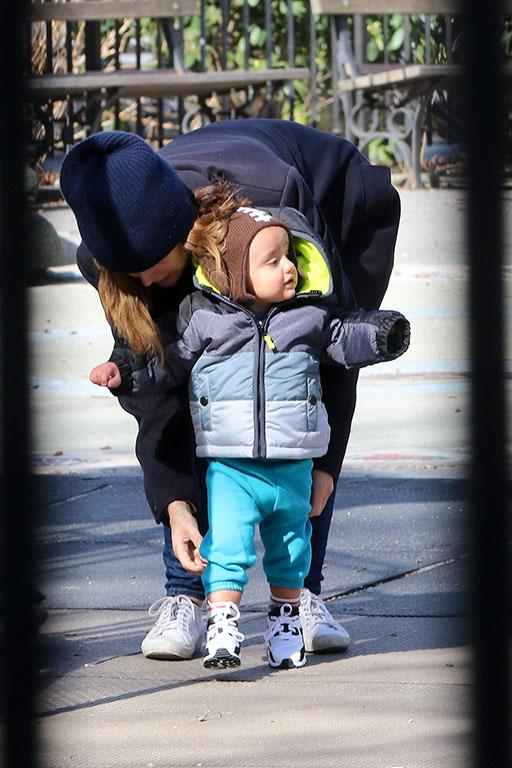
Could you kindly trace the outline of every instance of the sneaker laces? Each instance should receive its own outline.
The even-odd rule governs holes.
[[[306,623],[315,625],[320,623],[325,624],[334,629],[339,629],[339,624],[330,613],[321,598],[308,590],[304,590],[301,594],[301,601],[302,615],[303,619]]]
[[[182,594],[178,596],[168,596],[161,598],[153,603],[148,610],[149,615],[158,619],[151,631],[155,634],[163,634],[167,631],[177,628],[186,636],[189,623],[194,620],[194,605],[190,599]]]
[[[277,635],[281,635],[285,639],[289,639],[293,636],[300,634],[301,628],[301,620],[299,614],[292,615],[293,607],[289,604],[283,604],[278,615],[269,615],[269,624],[267,629],[263,635],[265,641],[267,642]]]
[[[208,601],[208,610],[207,614],[208,626],[207,630],[209,639],[212,639],[221,632],[226,632],[239,643],[243,642],[245,636],[238,628],[237,622],[240,617],[240,612],[236,604],[232,602],[212,603]]]

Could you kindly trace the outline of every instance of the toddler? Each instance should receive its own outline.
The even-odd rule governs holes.
[[[299,613],[300,591],[310,565],[310,503],[312,459],[326,453],[330,432],[326,411],[322,402],[319,369],[320,361],[351,367],[360,367],[398,357],[409,347],[410,324],[400,313],[391,311],[340,310],[338,298],[334,296],[328,253],[300,212],[283,208],[275,214],[238,204],[221,222],[198,219],[186,243],[196,266],[196,290],[180,304],[175,339],[165,347],[165,360],[136,357],[126,345],[117,344],[109,362],[94,367],[90,380],[119,394],[145,395],[189,381],[189,396],[198,456],[208,458],[207,482],[209,529],[195,558],[205,566],[202,576],[207,597],[208,613],[205,667],[232,667],[240,665],[240,650],[244,636],[238,628],[239,608],[249,567],[255,563],[254,533],[258,524],[265,552],[262,565],[271,590],[264,642],[269,666],[284,669],[304,666],[306,659]]]

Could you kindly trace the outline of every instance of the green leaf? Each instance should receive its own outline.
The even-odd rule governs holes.
[[[389,22],[389,26],[393,29],[397,29],[401,27],[403,27],[403,15],[401,14],[395,13],[390,17]]]
[[[302,0],[293,0],[292,5],[292,12],[294,16],[299,17],[303,15],[307,10],[306,3]]]
[[[415,61],[416,61],[421,64],[425,63],[425,46],[423,43],[419,43],[415,50],[415,57],[414,55]]]
[[[401,48],[403,44],[404,40],[404,28],[397,28],[393,33],[389,41],[387,46],[389,51],[395,51]]]
[[[367,58],[369,62],[375,62],[379,57],[381,52],[377,43],[375,39],[369,39],[367,46]]]
[[[251,46],[256,47],[260,47],[264,46],[266,38],[266,31],[261,28],[256,26],[252,26],[249,37],[249,41]]]
[[[304,97],[306,95],[308,87],[307,84],[300,80],[295,80],[294,83],[295,91],[300,97]]]

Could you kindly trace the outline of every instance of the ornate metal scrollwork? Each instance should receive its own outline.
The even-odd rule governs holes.
[[[411,90],[405,95],[398,92],[373,92],[369,93],[359,92],[355,95],[354,102],[350,109],[345,110],[346,129],[354,136],[359,150],[364,151],[373,139],[380,138],[392,141],[398,156],[410,174],[410,179],[414,186],[421,186],[421,170],[419,166],[419,139],[426,95],[425,93],[417,93]]]

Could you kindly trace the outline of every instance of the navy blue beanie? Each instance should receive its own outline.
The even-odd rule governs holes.
[[[185,241],[197,216],[197,209],[193,195],[169,164],[140,137],[131,133],[113,131],[95,134],[78,143],[65,158],[60,172],[60,186],[64,197],[75,214],[82,239],[96,260],[109,270],[121,272],[141,272],[157,264],[177,245]]]

